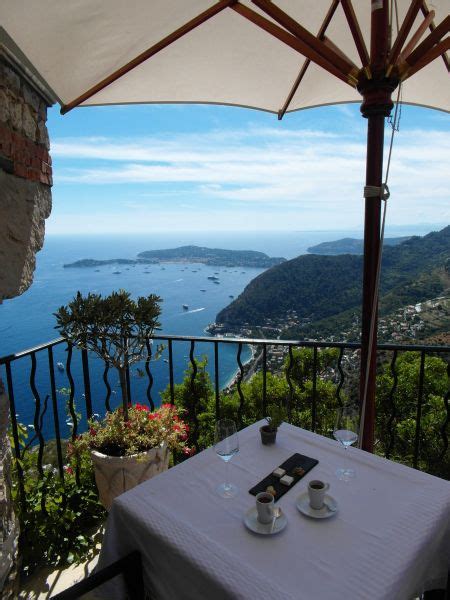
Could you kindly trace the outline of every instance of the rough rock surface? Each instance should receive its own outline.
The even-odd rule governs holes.
[[[0,213],[2,217],[0,221],[0,299],[12,298],[23,293],[31,285],[35,266],[35,253],[41,249],[44,241],[45,219],[49,216],[51,209],[51,192],[48,186],[35,182],[31,182],[6,173],[0,170]]]
[[[51,188],[52,180],[51,159],[48,154],[49,142],[46,124],[47,107],[49,103],[48,94],[37,86],[34,90],[32,76],[16,62],[12,58],[9,52],[0,43],[0,301],[22,294],[32,283],[35,266],[35,255],[42,247],[44,239],[45,220],[51,212]],[[18,547],[19,526],[14,512],[11,495],[11,450],[7,434],[9,422],[9,403],[0,379],[0,595],[2,599],[9,600],[17,597]]]

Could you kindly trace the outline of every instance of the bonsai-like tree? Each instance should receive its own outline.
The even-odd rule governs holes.
[[[159,296],[152,294],[147,297],[138,297],[135,302],[124,289],[105,297],[91,293],[84,297],[79,291],[75,298],[66,306],[61,306],[55,314],[58,329],[62,336],[75,345],[93,352],[118,370],[125,419],[127,419],[128,397],[126,378],[127,368],[133,363],[142,360],[148,339],[159,325],[158,318],[161,312],[159,304],[162,300]]]

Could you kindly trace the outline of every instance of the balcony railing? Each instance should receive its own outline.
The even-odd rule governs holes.
[[[268,402],[268,376],[275,370],[286,382],[288,391],[284,400],[290,421],[302,414],[300,425],[330,436],[332,430],[324,431],[318,426],[322,400],[319,381],[325,380],[331,383],[334,407],[341,405],[349,398],[357,399],[360,344],[354,343],[327,343],[308,341],[175,336],[159,335],[147,341],[147,355],[142,364],[127,372],[128,398],[143,403],[144,397],[152,410],[158,403],[156,395],[164,389],[171,401],[175,400],[177,384],[181,383],[180,367],[184,364],[189,384],[193,390],[202,359],[206,355],[212,383],[216,418],[220,416],[224,397],[233,390],[238,395],[237,422],[242,427],[246,404],[245,383],[255,371],[261,373],[261,401],[259,419],[265,415]],[[73,439],[86,428],[86,419],[112,409],[120,404],[110,366],[60,338],[15,354],[0,358],[0,375],[5,378],[10,404],[11,430],[18,476],[21,502],[26,505],[21,466],[24,452],[36,451],[36,467],[39,474],[43,474],[45,450],[50,441],[56,448],[56,466],[60,478],[64,481],[65,454],[64,449],[65,440]],[[410,373],[416,373],[407,385],[412,386],[415,399],[414,415],[405,422],[411,437],[409,458],[406,462],[415,468],[422,468],[426,429],[430,427],[428,416],[424,417],[424,407],[429,396],[433,398],[437,421],[433,435],[433,455],[427,464],[439,465],[448,454],[448,429],[450,418],[448,380],[438,399],[429,379],[435,376],[431,359],[439,356],[441,377],[443,365],[446,378],[450,377],[450,346],[380,344],[378,348],[379,370],[384,373],[384,420],[377,435],[385,436],[381,452],[388,458],[398,458],[393,451],[399,434],[398,427],[402,416],[398,393],[400,372],[397,367],[401,356],[408,352],[417,357]],[[307,360],[308,384],[302,392],[303,412],[299,412],[297,349],[308,349]],[[193,425],[190,443],[196,445],[201,432],[195,403],[188,408]],[[232,388],[227,387],[220,361],[225,356],[229,368],[234,354],[235,374]],[[26,422],[31,433],[26,447],[20,443],[20,422]],[[322,352],[334,349],[330,360],[325,366],[321,362]],[[160,344],[164,345],[161,358],[155,361],[156,347]],[[249,347],[253,348],[253,360],[247,362]]]

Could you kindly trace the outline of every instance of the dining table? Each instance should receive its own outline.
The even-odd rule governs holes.
[[[334,440],[286,423],[279,427],[275,445],[262,445],[259,432],[262,420],[238,432],[239,451],[226,466],[212,446],[116,498],[108,517],[98,565],[100,569],[136,549],[141,553],[145,586],[149,596],[158,600],[342,600],[348,598],[363,600],[409,600],[430,589],[445,588],[450,564],[450,482],[353,447],[346,449]],[[276,501],[287,521],[285,528],[277,533],[265,535],[248,530],[244,522],[245,515],[256,503],[249,490],[295,453],[318,460],[318,464]],[[319,479],[330,484],[328,493],[336,510],[329,518],[319,519],[301,513],[297,506],[298,497],[307,492],[308,482]],[[236,497],[224,498],[216,490],[225,479],[227,466],[231,482],[239,488]],[[342,466],[354,469],[354,477],[343,482],[335,474]],[[119,583],[108,594],[109,599],[126,597]]]

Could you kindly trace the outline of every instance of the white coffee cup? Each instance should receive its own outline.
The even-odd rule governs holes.
[[[310,503],[311,508],[318,510],[322,508],[324,503],[324,497],[326,492],[329,488],[331,484],[318,480],[314,480],[309,482],[308,486],[308,490]]]
[[[257,517],[259,522],[263,524],[267,524],[272,522],[273,518],[274,502],[274,496],[266,492],[261,492],[256,495],[256,501]]]

